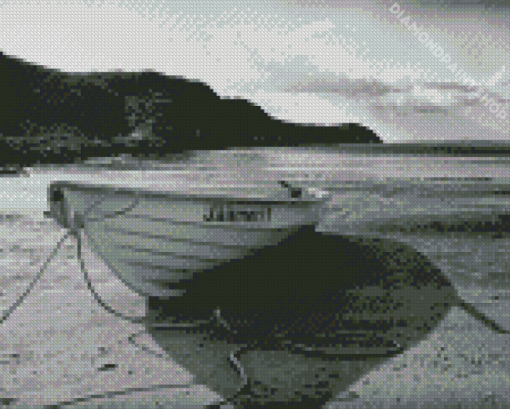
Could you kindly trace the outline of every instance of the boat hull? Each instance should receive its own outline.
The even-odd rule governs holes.
[[[235,259],[240,259],[263,247],[278,244],[301,226],[318,222],[317,208],[321,201],[311,197],[291,198],[287,190],[279,188],[264,197],[234,197],[220,194],[207,196],[143,191],[138,189],[118,189],[114,187],[57,182],[50,187],[50,213],[65,227],[73,230],[76,234],[85,235],[90,248],[125,285],[142,296],[151,297],[178,297],[186,294],[186,285],[194,280],[197,274],[211,272],[216,268]]]

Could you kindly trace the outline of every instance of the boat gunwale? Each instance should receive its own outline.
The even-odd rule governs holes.
[[[140,187],[136,186],[130,187],[102,184],[98,184],[82,183],[78,181],[53,181],[49,187],[50,193],[61,188],[67,188],[71,190],[82,190],[95,192],[104,194],[113,190],[116,193],[132,195],[141,198],[152,198],[157,199],[161,198],[184,199],[184,201],[217,201],[230,202],[238,204],[256,204],[260,205],[267,204],[280,204],[284,205],[290,203],[319,203],[324,201],[324,198],[319,198],[312,195],[308,195],[304,198],[275,198],[244,194],[236,197],[234,193],[228,193],[182,192],[174,190],[164,191],[160,191],[144,187]],[[285,191],[281,188],[277,188],[269,186],[259,186],[261,190]],[[208,188],[220,190],[223,187],[216,187],[212,186]],[[52,201],[53,195],[49,194],[50,201]],[[200,186],[197,188],[205,188],[209,186]],[[254,184],[253,188],[258,188]]]

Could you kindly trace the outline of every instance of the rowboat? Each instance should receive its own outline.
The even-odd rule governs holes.
[[[306,313],[283,330],[276,327],[260,344],[264,348],[286,349],[297,355],[324,359],[361,360],[394,356],[420,340],[442,319],[449,306],[458,305],[488,327],[498,331],[496,323],[463,302],[426,259],[411,251],[415,248],[439,265],[448,256],[457,267],[460,252],[444,251],[434,260],[433,240],[439,240],[431,231],[439,220],[448,227],[467,226],[448,240],[481,243],[471,239],[481,221],[486,228],[498,229],[498,217],[508,215],[510,176],[507,157],[496,153],[459,156],[444,153],[414,152],[415,147],[390,148],[344,147],[333,150],[294,150],[291,156],[268,150],[251,153],[213,152],[190,158],[186,162],[165,164],[159,175],[151,166],[130,176],[128,170],[90,173],[88,182],[53,181],[49,190],[50,214],[63,227],[75,232],[120,280],[142,297],[174,298],[183,296],[189,284],[199,274],[214,274],[214,267],[246,256],[253,250],[281,242],[303,225],[312,225],[322,240],[313,245],[327,249],[324,232],[347,236],[393,239],[408,246],[386,242],[379,250],[375,247],[368,254],[385,259],[388,270],[369,268],[376,278],[379,273],[384,279],[365,280],[362,285],[339,286],[350,273],[357,284],[358,269],[338,269],[341,274],[329,276],[327,283],[337,295],[330,303],[337,305],[331,327],[303,335],[311,324]],[[230,312],[222,306],[215,312],[218,322],[229,331],[227,339],[249,339],[251,327],[243,333],[243,320],[224,319]],[[241,356],[254,346],[246,341],[247,346],[229,357],[231,365],[244,380],[243,392],[250,388],[249,367],[241,365]],[[160,329],[181,329],[196,323],[157,322],[155,318],[146,323],[151,335],[170,340]],[[295,385],[282,378],[300,393],[311,386]],[[481,272],[489,265],[481,258],[476,267]],[[274,181],[260,188],[254,185],[261,180]],[[239,188],[240,184],[249,184],[250,188]],[[129,341],[137,346],[135,335]],[[311,242],[303,238],[304,248]],[[305,276],[312,270],[304,266]]]
[[[192,282],[196,274],[210,272],[215,268],[234,259],[243,258],[255,250],[281,242],[300,226],[318,224],[320,204],[327,198],[324,192],[293,188],[284,182],[276,183],[272,186],[246,188],[227,192],[216,186],[197,188],[194,192],[158,191],[137,187],[58,181],[51,184],[49,188],[50,208],[49,215],[65,228],[85,236],[91,249],[124,284],[143,297],[180,297],[186,293],[186,284]]]
[[[141,170],[133,163],[119,171],[115,163],[102,170],[82,168],[76,174],[56,175],[49,192],[50,215],[62,225],[84,235],[93,253],[98,254],[111,271],[138,294],[163,297],[183,294],[186,282],[195,272],[206,271],[229,260],[246,256],[251,250],[282,241],[300,224],[316,224],[316,230],[358,238],[382,238],[406,243],[442,266],[456,253],[438,253],[419,235],[453,231],[468,237],[479,231],[501,237],[508,227],[510,172],[507,147],[450,146],[417,144],[389,144],[378,146],[341,145],[335,148],[302,148],[289,151],[270,149],[196,152],[181,160],[144,164]],[[471,263],[471,267],[481,271],[486,267]],[[324,210],[319,218],[318,207]],[[286,187],[277,181],[287,181]],[[293,190],[288,184],[300,187]]]

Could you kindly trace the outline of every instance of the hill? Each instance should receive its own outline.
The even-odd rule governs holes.
[[[0,96],[2,108],[0,112],[0,165],[13,164],[31,165],[37,163],[73,163],[90,157],[111,156],[124,153],[139,156],[156,157],[187,150],[220,149],[231,147],[298,146],[305,144],[382,143],[372,130],[357,124],[345,124],[337,126],[318,126],[288,123],[272,117],[259,107],[246,100],[220,98],[207,84],[178,77],[173,77],[150,71],[134,73],[116,72],[72,74],[26,62],[0,52]]]

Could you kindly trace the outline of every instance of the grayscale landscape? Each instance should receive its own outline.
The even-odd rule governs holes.
[[[510,35],[510,7],[505,0],[355,0],[269,0],[215,1],[185,0],[80,1],[0,0],[0,407],[76,407],[315,408],[509,408],[510,396]]]

